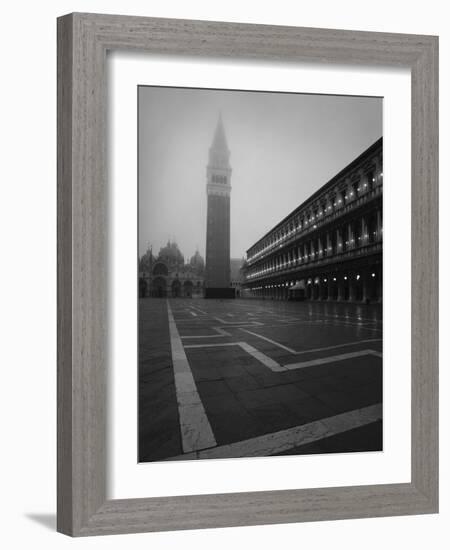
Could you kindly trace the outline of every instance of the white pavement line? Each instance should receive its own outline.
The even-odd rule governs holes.
[[[251,355],[265,366],[272,370],[274,372],[282,372],[287,370],[286,367],[282,366],[272,359],[266,355],[245,342],[231,342],[227,343],[198,344],[186,345],[184,349],[203,348],[221,347],[234,346],[238,346]]]
[[[268,456],[281,453],[303,445],[313,443],[328,437],[340,434],[356,428],[362,427],[382,419],[382,403],[369,406],[315,421],[310,423],[238,442],[203,450],[187,455],[180,455],[171,459],[185,460],[190,458],[207,459],[234,457],[245,457]]]
[[[223,319],[218,317],[214,317],[214,319],[224,324],[226,324],[229,322]]]
[[[202,314],[207,315],[207,312],[203,310],[200,309],[200,308],[193,306],[191,306],[191,309],[193,309],[197,311]]]
[[[295,352],[297,356],[303,354],[313,353],[335,349],[352,346],[365,343],[378,342],[383,340],[376,337],[376,339],[367,339],[341,344],[337,344],[337,345],[319,348],[304,350]],[[380,352],[380,358],[382,355]]]
[[[383,332],[383,328],[374,328],[376,327],[363,326],[363,324],[359,323],[343,322],[337,321],[337,326],[349,326],[356,327],[361,330],[365,330],[379,332]]]
[[[229,342],[227,343],[198,344],[186,345],[184,349],[195,349],[219,347],[238,346],[251,355],[260,362],[274,372],[281,372],[314,366],[337,362],[367,355],[371,355],[382,358],[382,353],[369,349],[338,355],[330,356],[318,359],[283,365],[280,364],[266,355],[245,342]]]
[[[289,364],[284,365],[286,369],[291,370],[332,363],[367,355],[372,355],[381,358],[382,354],[379,352],[369,349],[361,350],[361,351],[326,357],[313,360],[305,361],[297,363]]]
[[[353,346],[359,344],[373,342],[382,341],[382,339],[368,339],[362,340],[341,344],[319,348],[315,348],[299,351],[297,351],[282,344],[266,337],[262,335],[248,330],[244,328],[240,328],[240,330],[269,342],[293,354],[298,355],[313,353],[335,349],[344,347]]]
[[[176,325],[170,306],[167,300],[168,315],[172,357],[176,394],[179,413],[181,435],[183,452],[189,452],[210,447],[216,446],[216,441],[199,395],[197,389]]]
[[[285,367],[280,365],[275,361],[266,355],[245,342],[239,342],[238,345],[259,361],[264,365],[269,368],[274,372],[279,372],[286,371]]]
[[[231,334],[220,327],[210,327],[217,332],[217,334],[207,335],[193,335],[181,336],[181,339],[202,338],[200,339],[207,338],[229,337],[231,337]]]
[[[264,324],[263,323],[256,321],[244,321],[246,320],[240,321],[227,321],[221,318],[217,317],[212,318],[224,324],[230,326],[230,325],[235,326],[261,326]]]
[[[214,338],[218,338],[226,336],[227,335],[217,334],[214,334],[210,335],[191,335],[181,336],[181,338],[182,340],[187,339],[195,339]]]
[[[227,328],[234,328],[249,327],[253,327],[264,326],[264,323],[259,322],[255,321],[249,321],[236,322],[232,323],[234,322],[227,323]]]
[[[225,330],[220,327],[211,327],[215,330],[222,336],[226,336],[231,337],[231,334]]]
[[[237,342],[230,342],[228,343],[222,343],[202,344],[195,344],[185,345],[184,347],[185,349],[200,348],[218,347],[231,346],[235,346],[240,344]]]
[[[266,337],[260,334],[256,333],[253,332],[243,328],[239,329],[249,334],[269,342],[283,349],[284,349],[290,353],[295,354],[296,352],[295,350]]]

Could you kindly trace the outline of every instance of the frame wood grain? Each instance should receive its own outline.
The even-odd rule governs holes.
[[[438,37],[364,32],[75,13],[58,18],[58,486],[57,531],[74,536],[295,522],[397,515],[434,513],[438,511],[438,59]],[[119,500],[106,500],[106,408],[108,307],[105,288],[108,240],[107,223],[108,185],[106,170],[106,51],[132,49],[140,52],[273,60],[399,66],[411,68],[412,79],[412,478],[411,483],[381,485]]]

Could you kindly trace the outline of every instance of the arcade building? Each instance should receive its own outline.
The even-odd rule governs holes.
[[[382,301],[382,220],[383,162],[382,137],[371,146],[263,236],[248,249],[242,285],[247,296],[259,298],[278,299],[339,301],[373,303]]]

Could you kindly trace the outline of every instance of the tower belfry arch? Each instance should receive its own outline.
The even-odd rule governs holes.
[[[207,169],[207,183],[206,187],[207,195],[206,259],[205,264],[205,298],[234,298],[234,290],[231,286],[230,273],[230,214],[231,176],[230,154],[222,118],[220,113],[209,154]]]

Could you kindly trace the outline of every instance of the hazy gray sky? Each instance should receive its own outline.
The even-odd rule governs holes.
[[[176,240],[184,257],[189,258],[197,248],[205,257],[206,219],[206,168],[209,151],[218,117],[221,111],[231,155],[231,257],[242,257],[250,246],[267,231],[374,142],[382,135],[382,99],[357,97],[146,87],[139,87],[139,253],[143,254],[150,244],[156,254],[169,238]]]

